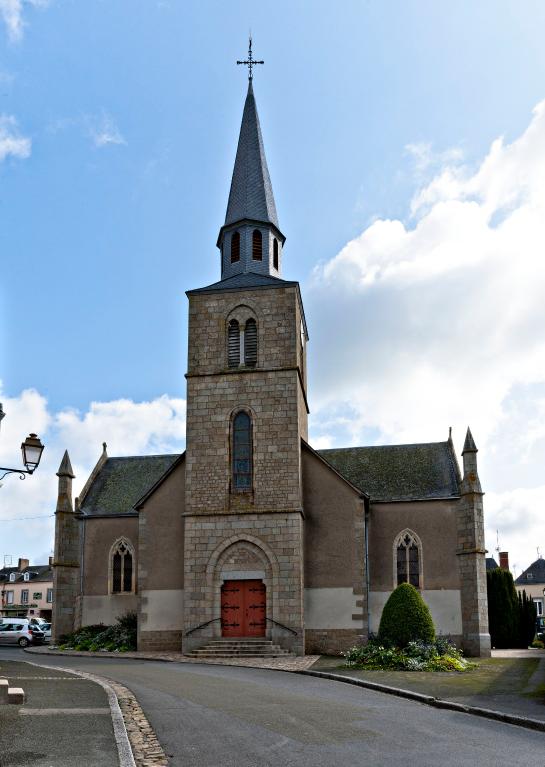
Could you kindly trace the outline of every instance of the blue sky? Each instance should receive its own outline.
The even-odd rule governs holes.
[[[255,55],[267,63],[256,72],[255,89],[281,228],[287,236],[283,276],[301,281],[309,326],[311,433],[317,445],[442,440],[452,424],[459,448],[468,421],[481,448],[485,485],[491,493],[489,531],[502,528],[502,546],[518,551],[519,568],[533,560],[536,535],[545,548],[545,531],[516,523],[526,508],[541,509],[545,485],[540,469],[545,452],[545,436],[534,421],[545,398],[545,375],[541,375],[540,304],[523,299],[545,283],[533,259],[512,274],[506,266],[520,255],[503,221],[513,224],[542,201],[538,178],[530,190],[520,181],[542,162],[542,122],[532,111],[545,97],[545,7],[542,2],[362,2],[196,2],[169,0],[0,0],[0,395],[8,414],[2,428],[0,455],[4,463],[18,459],[12,445],[39,424],[48,442],[48,480],[32,477],[34,490],[6,479],[0,500],[0,518],[11,519],[29,505],[39,516],[51,501],[54,471],[66,446],[79,466],[80,486],[105,437],[114,454],[182,449],[187,341],[185,290],[215,281],[220,274],[216,238],[224,216],[246,86],[246,72],[234,62],[245,55],[251,26]],[[50,521],[28,542],[18,522],[8,529],[0,553],[45,554]],[[457,207],[463,204],[491,215],[485,228],[494,245]],[[544,230],[526,225],[534,249],[543,246]],[[508,189],[497,206],[490,202],[499,187]],[[491,155],[494,142],[502,137],[505,152]],[[513,286],[520,288],[520,302],[512,302]],[[523,534],[533,539],[526,553]]]

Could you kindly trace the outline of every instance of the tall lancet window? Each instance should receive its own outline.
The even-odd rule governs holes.
[[[237,231],[232,234],[231,239],[231,263],[239,262],[240,258],[240,233]]]
[[[422,560],[421,543],[417,536],[410,530],[404,530],[397,538],[394,545],[394,550],[395,586],[407,582],[417,588],[422,588]]]
[[[257,363],[257,327],[255,319],[249,318],[246,323],[244,333],[244,362],[246,366],[255,367]]]
[[[243,491],[250,491],[252,487],[252,424],[250,416],[244,411],[239,411],[235,416],[233,420],[232,441],[232,486],[234,490]]]
[[[252,259],[260,261],[262,260],[262,253],[263,249],[262,240],[262,234],[259,230],[255,229],[252,235]]]
[[[279,249],[278,242],[277,238],[274,238],[273,245],[273,265],[274,269],[278,271],[279,265]]]
[[[110,555],[110,583],[111,593],[134,593],[134,588],[133,550],[129,543],[125,539],[121,539],[113,545]]]
[[[236,319],[232,319],[228,325],[228,367],[238,367],[240,363],[240,330],[238,321]]]

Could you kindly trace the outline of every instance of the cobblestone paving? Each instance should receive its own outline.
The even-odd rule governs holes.
[[[168,760],[154,732],[136,698],[126,687],[112,680],[107,680],[117,696],[131,746],[136,767],[168,767]]]
[[[127,652],[123,653],[105,652],[94,652],[60,651],[44,647],[30,649],[31,654],[91,657],[113,657],[117,659],[132,658],[143,660],[156,660],[183,663],[249,667],[293,671],[307,670],[321,657],[318,655],[294,656],[290,657],[266,658],[255,657],[249,658],[190,658],[178,652]]]

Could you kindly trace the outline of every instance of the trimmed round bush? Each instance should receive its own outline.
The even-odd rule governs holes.
[[[406,582],[398,586],[392,593],[384,606],[379,627],[378,638],[380,642],[404,649],[411,641],[418,641],[431,644],[435,639],[435,629],[429,610],[416,588]]]

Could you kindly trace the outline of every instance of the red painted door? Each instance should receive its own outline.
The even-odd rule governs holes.
[[[222,636],[227,637],[257,637],[265,635],[266,622],[265,618],[266,612],[266,588],[261,580],[237,580],[235,581],[226,581],[221,589],[221,614]]]

